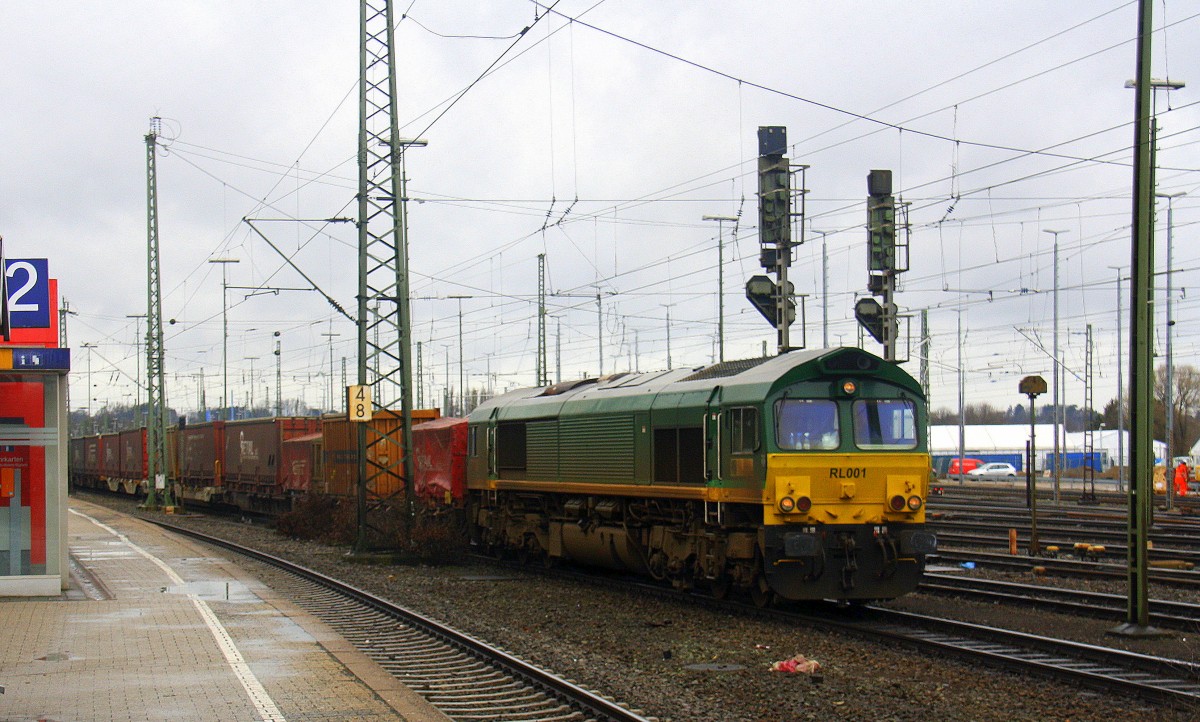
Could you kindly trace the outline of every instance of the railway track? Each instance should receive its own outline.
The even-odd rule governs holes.
[[[1045,569],[1047,573],[1069,576],[1118,580],[1126,580],[1128,573],[1121,557],[1115,557],[1108,563],[1051,557],[1014,556],[1006,553],[960,549],[954,550],[942,548],[927,560],[930,564],[971,562],[997,569],[1029,573],[1035,566]],[[1192,570],[1151,568],[1147,576],[1149,581],[1166,585],[1189,587],[1200,587],[1200,572]]]
[[[154,520],[160,527],[239,554],[272,570],[272,584],[296,604],[328,624],[394,676],[452,719],[467,722],[499,719],[508,722],[648,722],[649,718],[441,623],[332,578],[277,557],[180,526]]]
[[[1157,657],[946,619],[869,606],[868,618],[859,624],[874,636],[941,654],[950,654],[1021,672],[1032,673],[1109,692],[1119,692],[1157,703],[1200,711],[1200,665],[1190,661]]]
[[[556,567],[549,570],[533,566],[522,567],[534,574],[570,577],[589,584],[624,585],[642,594],[660,595],[703,604],[735,614],[763,615],[793,628],[812,627],[853,635],[876,642],[902,645],[936,655],[949,655],[1012,671],[1037,675],[1106,692],[1135,696],[1146,701],[1200,711],[1200,664],[1191,661],[1150,656],[1102,646],[1037,635],[871,605],[847,609],[830,605],[823,609],[759,608],[748,601],[720,600],[694,592],[682,592],[651,584],[639,579],[613,579]]]
[[[967,578],[955,575],[926,572],[919,590],[924,593],[959,596],[997,603],[1035,607],[1042,611],[1050,610],[1070,614],[1082,614],[1092,617],[1117,621],[1126,618],[1128,597],[1121,595],[984,579]],[[1191,631],[1200,630],[1200,605],[1166,600],[1151,600],[1150,623],[1157,627]]]

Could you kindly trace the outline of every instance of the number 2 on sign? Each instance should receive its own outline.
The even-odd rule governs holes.
[[[363,385],[347,386],[349,420],[355,422],[365,422],[370,421],[372,414],[372,404],[369,386]]]

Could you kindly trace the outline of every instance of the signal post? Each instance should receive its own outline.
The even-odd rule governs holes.
[[[788,279],[793,244],[791,231],[792,211],[791,165],[785,154],[787,146],[785,126],[763,126],[758,129],[759,150],[758,173],[760,265],[776,276],[775,282],[765,275],[756,275],[747,280],[746,297],[778,332],[777,337],[778,354],[782,354],[805,345],[793,346],[790,337],[790,327],[796,317],[794,286]],[[802,199],[806,192],[802,185],[799,193]],[[802,173],[808,166],[798,166]],[[802,209],[799,215],[802,220],[804,214]],[[800,226],[803,235],[803,221]]]
[[[897,362],[897,344],[899,337],[898,310],[894,300],[897,274],[907,270],[907,245],[897,243],[896,204],[892,191],[892,170],[870,170],[868,177],[868,291],[873,296],[860,299],[855,306],[855,318],[884,348],[884,359]],[[882,303],[875,300],[874,296],[882,297]]]

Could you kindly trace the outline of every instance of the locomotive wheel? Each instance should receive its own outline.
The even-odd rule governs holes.
[[[715,599],[723,601],[729,597],[733,585],[731,579],[726,575],[722,575],[718,578],[710,581],[710,590],[711,594]]]
[[[523,543],[516,551],[516,555],[518,563],[523,566],[527,566],[532,562],[537,561],[541,561],[543,565],[549,567],[546,563],[549,558],[547,553],[542,548],[536,536],[531,534],[526,537]]]
[[[764,575],[759,575],[755,581],[751,584],[750,591],[751,600],[757,608],[766,608],[772,605],[775,600],[775,594],[770,588]]]

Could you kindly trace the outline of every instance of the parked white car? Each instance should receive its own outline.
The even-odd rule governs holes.
[[[1003,462],[990,462],[982,465],[968,472],[967,476],[974,477],[1016,477],[1017,471],[1012,464]]]

